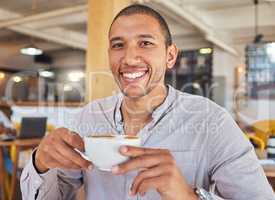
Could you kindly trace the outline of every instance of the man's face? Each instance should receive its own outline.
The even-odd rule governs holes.
[[[128,16],[122,16],[116,19],[111,28],[109,36],[109,59],[112,73],[121,90],[127,97],[138,98],[146,95],[159,86],[164,86],[164,77],[167,66],[167,60],[169,56],[165,44],[165,40],[157,20],[150,16],[139,14],[135,14]]]

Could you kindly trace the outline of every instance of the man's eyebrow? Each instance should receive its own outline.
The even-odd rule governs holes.
[[[155,37],[153,35],[149,34],[142,34],[137,36],[140,38],[144,38],[155,39]]]
[[[155,37],[153,35],[149,34],[141,34],[136,37],[140,38],[144,38],[155,39]],[[123,38],[119,36],[115,37],[112,37],[110,40],[110,42],[121,41],[123,40]]]
[[[114,37],[110,39],[110,42],[119,41],[123,40],[122,39],[122,37],[117,36],[119,37]]]

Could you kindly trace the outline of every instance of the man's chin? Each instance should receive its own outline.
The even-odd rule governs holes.
[[[123,85],[121,88],[121,90],[126,97],[130,98],[134,98],[134,99],[143,97],[143,96],[147,95],[147,90],[145,86],[141,84],[140,85],[136,84],[131,84],[127,85]]]
[[[134,99],[138,99],[143,97],[147,95],[148,94],[144,91],[127,91],[123,90],[124,97],[125,95],[126,97],[134,100]]]

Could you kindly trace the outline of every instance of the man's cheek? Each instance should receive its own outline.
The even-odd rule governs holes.
[[[165,71],[165,69],[163,67],[159,66],[158,65],[156,72],[155,73],[157,77],[160,77],[164,75]]]

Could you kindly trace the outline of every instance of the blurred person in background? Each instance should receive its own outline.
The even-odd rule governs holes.
[[[14,128],[12,123],[9,118],[4,112],[0,110],[0,136],[7,135],[16,135],[16,130]],[[10,158],[10,153],[9,149],[5,148],[4,149],[4,156],[5,168],[10,175],[12,172],[12,162]],[[11,108],[9,107],[10,112],[11,114]]]
[[[0,134],[8,134],[12,133],[11,134],[15,133],[15,131],[11,122],[9,118],[0,110]]]

